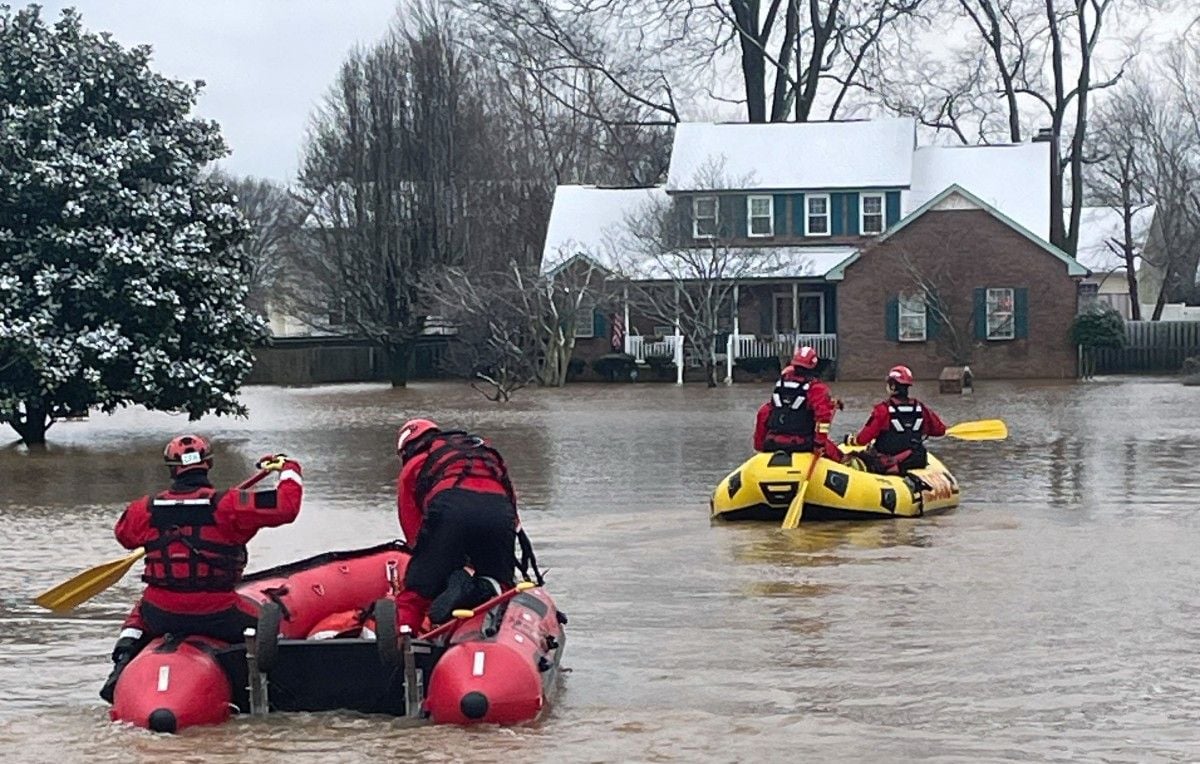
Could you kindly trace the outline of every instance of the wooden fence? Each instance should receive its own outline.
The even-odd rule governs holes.
[[[1187,357],[1200,356],[1200,321],[1130,321],[1126,323],[1127,345],[1121,349],[1101,349],[1096,351],[1096,373],[1153,372],[1178,373]]]

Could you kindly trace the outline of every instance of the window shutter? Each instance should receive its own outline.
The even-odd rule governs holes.
[[[747,213],[748,202],[746,196],[726,196],[721,198],[722,211],[729,210],[730,215],[727,219],[732,227],[726,226],[726,236],[730,233],[736,238],[744,238],[748,236]]]
[[[846,210],[846,233],[855,236],[860,235],[860,215],[859,211],[860,201],[860,195],[856,193],[845,194]]]
[[[806,211],[804,194],[791,194],[792,230],[795,236],[803,236],[805,231],[805,219]]]
[[[885,339],[892,341],[898,341],[899,335],[898,297],[894,296],[888,299],[885,303]]]
[[[593,327],[594,337],[603,338],[607,338],[607,322],[604,313],[597,309],[593,309]]]
[[[940,331],[940,322],[936,312],[927,305],[925,306],[926,318],[926,339],[931,340],[936,339]]]
[[[976,339],[983,340],[987,340],[987,292],[986,288],[976,288],[974,291],[974,335]]]
[[[900,220],[900,191],[888,191],[885,198],[886,218],[885,230]]]
[[[846,194],[835,193],[830,195],[830,229],[833,236],[845,235],[846,229],[844,222],[845,205],[844,203]]]
[[[783,236],[787,234],[787,196],[782,194],[777,194],[773,196],[774,230],[774,236]]]
[[[1028,288],[1014,288],[1014,334],[1016,339],[1024,339],[1028,337]]]

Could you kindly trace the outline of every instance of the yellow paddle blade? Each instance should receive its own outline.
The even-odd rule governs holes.
[[[37,605],[56,612],[65,612],[90,599],[119,581],[132,566],[146,554],[145,548],[139,548],[124,557],[95,566],[85,571],[41,594],[34,600]]]
[[[811,458],[809,469],[803,481],[799,483],[795,496],[789,505],[788,510],[781,525],[782,530],[793,530],[797,528],[802,518],[804,500],[808,484],[819,458],[815,453]]]
[[[947,429],[946,435],[952,437],[965,440],[1001,440],[1007,438],[1008,434],[1007,426],[1003,420],[995,419],[963,422],[955,425]]]

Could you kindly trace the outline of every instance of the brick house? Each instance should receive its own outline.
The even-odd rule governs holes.
[[[917,146],[915,122],[902,118],[830,123],[728,124],[687,123],[677,126],[666,185],[633,190],[561,185],[557,190],[546,237],[542,268],[551,269],[580,256],[629,279],[652,280],[654,275],[631,275],[621,262],[620,232],[644,205],[669,203],[679,219],[677,247],[700,248],[717,241],[765,267],[741,273],[721,325],[721,358],[729,373],[789,355],[796,343],[812,344],[824,358],[834,360],[839,378],[875,378],[886,359],[876,353],[891,343],[905,354],[920,351],[922,369],[952,365],[950,359],[980,354],[980,376],[1061,377],[1074,373],[1063,359],[1073,357],[1064,328],[1074,315],[1076,280],[1088,272],[1049,244],[1049,152],[1046,143],[969,147]],[[979,290],[995,287],[1040,291],[1053,284],[1054,301],[1023,303],[1021,328],[1028,336],[963,343],[952,353],[947,338],[963,333],[929,320],[925,340],[914,340],[917,306],[907,286],[901,306],[898,269],[885,263],[903,247],[914,250],[903,258],[908,276],[939,254],[938,273]],[[625,327],[621,345],[640,364],[667,356],[676,366],[677,380],[697,365],[697,355],[675,325],[649,320],[628,305],[596,307],[592,321],[578,321],[577,354],[586,359],[611,351],[613,323]],[[945,287],[931,315],[961,298]],[[921,238],[946,237],[940,246],[917,252]],[[993,314],[1000,315],[999,304],[1009,292],[992,294]],[[1012,291],[1012,300],[1032,298],[1030,291]],[[870,286],[878,278],[889,279],[889,290]],[[902,343],[899,325],[909,328]]]

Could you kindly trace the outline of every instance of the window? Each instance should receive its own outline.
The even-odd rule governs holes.
[[[747,201],[748,231],[749,237],[770,237],[774,235],[773,225],[774,221],[773,206],[773,196],[748,196]]]
[[[1010,288],[987,288],[986,293],[986,340],[1008,340],[1015,339],[1014,291]]]
[[[860,229],[862,235],[874,235],[884,232],[884,211],[885,207],[883,194],[861,194]]]
[[[830,198],[828,194],[817,194],[805,196],[806,211],[805,236],[830,236]]]
[[[693,234],[695,238],[707,238],[716,236],[718,228],[717,224],[719,208],[717,196],[698,196],[693,199]]]
[[[774,327],[776,335],[792,335],[795,331],[793,301],[792,292],[779,292],[774,295]]]
[[[595,330],[593,308],[579,308],[576,313],[574,328],[574,337],[578,339],[586,339],[595,337]]]
[[[774,327],[776,335],[790,336],[796,333],[803,334],[824,334],[824,294],[817,292],[802,292],[798,293],[798,309],[793,308],[793,294],[789,292],[777,292],[774,296]],[[799,321],[798,327],[795,323],[797,317]]]
[[[898,301],[898,339],[902,342],[921,342],[927,340],[927,306],[921,294],[900,294]]]

